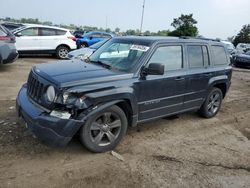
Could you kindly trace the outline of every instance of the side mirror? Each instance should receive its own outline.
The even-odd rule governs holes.
[[[14,35],[17,37],[21,37],[22,36],[21,32],[19,32]]]
[[[94,38],[91,36],[88,38],[91,40]]]
[[[163,75],[164,73],[164,67],[165,69],[164,65],[163,65],[159,63],[150,63],[148,67],[143,70],[144,75]]]

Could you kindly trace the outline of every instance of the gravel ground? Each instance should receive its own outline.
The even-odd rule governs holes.
[[[250,79],[250,71],[245,69],[235,69],[233,75],[232,86],[229,93],[223,103],[221,111],[215,118],[209,119],[200,118],[196,113],[187,113],[174,118],[162,119],[153,122],[140,125],[136,128],[130,129],[120,145],[114,150],[123,157],[124,161],[119,160],[110,153],[96,154],[91,153],[81,146],[78,138],[73,139],[71,143],[65,148],[53,148],[40,144],[26,129],[24,125],[16,118],[15,107],[15,98],[20,87],[26,81],[31,65],[56,60],[49,58],[32,58],[21,58],[13,64],[0,66],[0,167],[0,187],[101,187],[197,187],[250,187]]]

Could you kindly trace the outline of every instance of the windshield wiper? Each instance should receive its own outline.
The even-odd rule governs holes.
[[[85,61],[88,63],[92,63],[100,65],[105,68],[110,69],[112,68],[112,66],[104,63],[101,61],[94,61],[89,59],[91,58],[87,58]]]

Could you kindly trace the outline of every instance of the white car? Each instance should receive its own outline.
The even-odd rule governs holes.
[[[13,34],[15,34],[16,38],[16,47],[20,55],[21,54],[56,54],[57,58],[63,59],[67,58],[68,52],[72,50],[76,49],[76,38],[71,34],[69,30],[61,28],[48,26],[38,25],[33,25],[29,24],[15,30],[13,30]]]

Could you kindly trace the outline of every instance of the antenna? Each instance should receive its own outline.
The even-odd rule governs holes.
[[[141,20],[140,33],[142,33],[143,22],[144,16],[145,2],[147,0],[143,0],[142,14]]]

